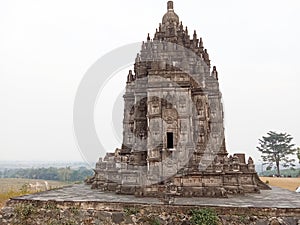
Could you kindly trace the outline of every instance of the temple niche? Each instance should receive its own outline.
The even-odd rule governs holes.
[[[103,160],[101,157],[96,165],[94,177],[86,181],[95,189],[138,196],[151,196],[160,197],[167,194],[171,191],[174,196],[190,197],[195,196],[218,197],[225,197],[231,194],[238,194],[258,192],[269,187],[259,180],[252,158],[245,160],[245,154],[228,155],[224,134],[224,117],[221,93],[219,89],[219,76],[215,66],[211,68],[211,63],[208,51],[204,47],[202,38],[198,38],[196,30],[191,35],[174,11],[173,2],[169,1],[167,5],[167,11],[154,35],[153,40],[148,33],[146,41],[142,43],[141,50],[135,59],[134,70],[130,70],[127,77],[126,90],[124,98],[123,141],[121,148],[112,153],[108,153]]]

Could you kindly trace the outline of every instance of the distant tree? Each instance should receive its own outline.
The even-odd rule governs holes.
[[[259,145],[257,148],[262,154],[262,160],[268,164],[267,170],[269,170],[273,168],[275,162],[275,167],[277,171],[277,175],[280,176],[280,163],[284,168],[292,166],[291,167],[295,166],[294,162],[297,160],[293,159],[290,159],[289,156],[294,155],[297,150],[297,149],[294,148],[295,145],[291,143],[293,139],[294,138],[290,135],[285,133],[278,133],[271,131],[266,134],[269,135],[261,138],[263,139],[259,139]]]
[[[70,177],[72,172],[71,169],[70,165],[69,167],[68,165],[65,169],[65,181],[70,181]]]
[[[297,156],[300,164],[300,148],[297,148]]]
[[[52,180],[56,180],[68,182],[78,181],[82,181],[93,174],[93,170],[83,167],[73,169],[69,166],[62,168],[56,168],[52,167],[48,168],[30,168],[22,169],[24,168],[18,169],[19,168],[13,169],[5,169],[2,173],[0,170],[0,177],[7,178],[22,178],[33,179]]]

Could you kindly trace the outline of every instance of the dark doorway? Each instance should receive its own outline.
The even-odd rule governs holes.
[[[174,148],[173,137],[173,132],[167,132],[167,148],[169,149],[173,149]]]

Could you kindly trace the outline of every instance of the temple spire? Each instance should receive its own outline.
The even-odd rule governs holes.
[[[213,66],[212,76],[217,80],[218,80],[218,73],[216,67],[217,66]]]
[[[132,72],[132,70],[129,70],[129,73],[127,77],[127,83],[131,83],[134,79]]]
[[[197,35],[196,30],[194,30],[193,39],[196,40],[197,39]]]
[[[181,20],[180,25],[180,31],[183,31],[183,25]]]

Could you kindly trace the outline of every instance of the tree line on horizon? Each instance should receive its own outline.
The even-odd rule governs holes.
[[[295,146],[293,142],[293,138],[290,134],[284,133],[278,133],[273,131],[269,131],[266,136],[263,136],[259,141],[259,146],[257,146],[258,151],[260,151],[263,164],[267,166],[266,169],[268,171],[276,170],[276,174],[273,175],[281,176],[281,167],[286,168],[294,169],[296,165],[296,158],[298,158],[300,164],[300,148]],[[85,167],[80,167],[77,169],[73,169],[69,166],[65,167],[59,168],[54,167],[44,168],[29,168],[5,169],[2,171],[0,171],[0,178],[17,178],[34,179],[51,180],[68,182],[83,181],[88,177],[93,175],[93,170],[89,169]]]
[[[68,182],[84,181],[86,178],[93,175],[93,170],[89,169],[85,167],[81,167],[76,169],[73,169],[69,166],[66,167],[62,168],[49,167],[51,168],[29,168],[23,169],[25,168],[15,169],[5,169],[2,171],[0,171],[0,178],[16,178],[33,179],[50,180]]]

